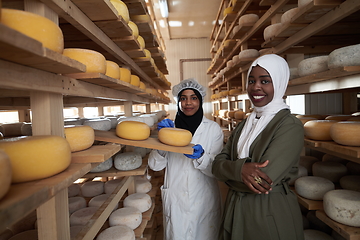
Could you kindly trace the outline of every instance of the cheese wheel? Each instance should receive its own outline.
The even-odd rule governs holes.
[[[299,8],[293,8],[287,11],[283,14],[282,13],[281,19],[281,23],[288,23],[289,21],[289,24],[292,20],[292,17],[299,12]]]
[[[12,175],[11,162],[7,154],[2,150],[0,150],[0,194],[0,199],[3,198],[10,188],[11,183],[12,179]]]
[[[242,93],[242,90],[240,89],[233,89],[229,90],[229,95],[232,96],[238,95]]]
[[[124,199],[123,203],[124,207],[134,207],[141,211],[142,213],[145,212],[151,208],[152,204],[151,198],[148,194],[144,193],[134,193],[129,195]]]
[[[135,182],[135,192],[138,193],[147,193],[151,191],[152,187],[152,185],[150,181],[146,179],[136,179]]]
[[[104,190],[105,194],[112,194],[116,188],[120,185],[123,180],[124,179],[121,178],[117,179],[113,179],[106,182],[105,182],[104,186]]]
[[[246,14],[242,16],[241,16],[238,21],[239,25],[239,26],[251,24],[255,24],[259,19],[259,16],[255,14]]]
[[[26,137],[5,139],[0,141],[0,149],[4,150],[11,160],[12,170],[12,182],[15,183],[23,182],[41,179],[49,177],[61,172],[69,166],[71,162],[71,152],[69,144],[64,137],[48,135],[42,136],[30,136]]]
[[[140,86],[140,78],[136,75],[131,75],[130,82],[130,84],[135,86],[138,87]]]
[[[63,55],[75,60],[76,60],[86,65],[86,72],[89,73],[100,73],[105,74],[106,72],[106,60],[104,56],[100,53],[93,50],[76,48],[67,48],[63,50]]]
[[[92,146],[94,142],[95,138],[95,134],[93,128],[89,126],[74,126],[69,125],[71,126],[65,126],[64,131],[66,140],[67,140],[70,146],[71,152],[74,152],[84,150]]]
[[[139,44],[141,49],[144,49],[145,47],[145,41],[143,37],[139,35],[137,38],[137,40]]]
[[[346,175],[341,178],[339,182],[341,187],[344,189],[356,191],[360,192],[360,176],[358,175]]]
[[[305,229],[304,232],[304,239],[307,240],[334,240],[330,235],[326,234],[326,233],[319,230],[311,229]]]
[[[312,169],[313,175],[316,176],[322,177],[330,180],[331,181],[336,183],[339,182],[340,178],[346,175],[347,173],[347,168],[343,164],[335,162],[322,162],[320,161],[313,164]]]
[[[303,118],[314,118],[318,120],[324,120],[324,116],[319,114],[297,114],[296,117],[300,119]]]
[[[357,147],[360,146],[360,133],[359,135],[360,129],[360,122],[354,121],[345,121],[343,122],[338,122],[331,126],[330,131],[330,135],[332,139],[333,140],[337,143],[342,145],[353,146]]]
[[[130,21],[129,20],[128,25],[130,28],[131,28],[133,37],[136,39],[137,39],[139,35],[139,31],[138,27],[134,22]]]
[[[132,140],[146,140],[150,135],[150,128],[147,124],[143,122],[131,121],[122,121],[117,125],[116,130],[116,135],[121,138]]]
[[[158,133],[158,137],[159,141],[165,144],[173,146],[177,146],[180,147],[189,145],[192,139],[192,135],[190,131],[184,129],[176,128],[161,128]]]
[[[65,126],[72,125],[82,125],[82,123],[83,123],[81,119],[64,119],[64,124]]]
[[[119,79],[120,78],[120,74],[119,65],[116,63],[112,61],[106,60],[106,68],[105,75],[106,75],[110,77],[115,79]]]
[[[143,90],[147,89],[146,88],[146,86],[144,82],[140,81],[139,88]]]
[[[30,123],[24,122],[22,126],[21,127],[21,135],[26,136],[32,136],[32,123]]]
[[[104,183],[100,181],[89,181],[82,184],[81,189],[82,196],[87,197],[93,197],[104,193]]]
[[[298,119],[302,122],[303,126],[306,122],[313,120],[317,120],[317,118],[309,117],[303,117]]]
[[[318,56],[316,57],[308,58],[301,61],[300,62],[298,65],[298,75],[302,77],[305,76],[321,72],[328,70],[328,56]]]
[[[131,152],[126,152],[122,153],[119,153],[114,156],[114,166],[116,169],[125,171],[129,170],[133,170],[139,168],[142,164],[142,158],[140,154],[139,153]]]
[[[86,207],[73,212],[70,216],[70,226],[81,225],[86,225],[99,208],[97,207]]]
[[[358,45],[353,45],[336,49],[329,54],[328,66],[329,68],[330,69],[347,66],[359,66],[360,64],[360,44],[356,44]]]
[[[313,156],[300,156],[300,158],[299,165],[300,165],[306,168],[308,172],[309,175],[312,175],[312,166],[315,162],[319,162],[320,160],[317,158]]]
[[[339,114],[341,115],[330,115],[325,117],[325,120],[331,120],[342,121],[346,121],[350,118],[351,118],[352,115],[345,115]]]
[[[69,214],[71,214],[76,211],[83,208],[87,207],[87,203],[84,197],[78,196],[74,197],[69,197],[68,200],[69,210]]]
[[[113,165],[113,160],[111,156],[110,158],[109,158],[95,167],[88,172],[90,172],[94,173],[107,171],[107,170],[111,169]]]
[[[267,41],[271,39],[272,37],[276,36],[277,32],[279,31],[282,26],[282,23],[277,23],[270,25],[265,28],[263,33],[264,37],[264,40]]]
[[[45,47],[59,53],[62,53],[64,48],[64,40],[62,32],[59,26],[48,18],[29,12],[19,10],[2,8],[0,22],[5,25],[30,37],[42,43],[44,47]]]
[[[100,233],[97,237],[96,240],[135,240],[135,235],[134,230],[126,226],[118,225],[120,226],[114,226],[107,228],[101,232]]]
[[[125,207],[116,210],[110,214],[109,219],[109,225],[112,226],[123,225],[128,227],[134,230],[135,229],[140,226],[140,225],[142,221],[142,212],[138,209],[134,207]]]
[[[246,50],[242,50],[238,55],[239,55],[239,60],[241,61],[242,59],[251,58],[256,58],[260,55],[258,50],[254,49],[244,49]]]
[[[227,118],[235,119],[234,118],[234,116],[236,111],[235,110],[231,110],[227,112]]]
[[[129,12],[128,8],[124,2],[120,0],[110,0],[111,4],[114,6],[117,11],[119,16],[123,18],[123,19],[127,24],[130,20]]]
[[[300,77],[299,76],[297,67],[293,67],[295,68],[289,68],[290,72],[290,78],[289,76],[290,80]]]
[[[322,200],[325,193],[326,193],[331,190],[335,190],[335,186],[333,182],[328,179],[322,177],[312,176],[306,176],[298,178],[295,182],[295,189],[298,194],[303,197],[312,200]]]
[[[88,204],[89,207],[99,207],[97,208],[101,207],[101,206],[104,202],[108,200],[111,195],[112,194],[101,194],[97,196],[95,196],[92,198],[90,200]],[[119,205],[118,203],[116,204],[115,205],[113,210],[117,209]]]
[[[80,191],[81,191],[80,184],[75,183],[71,184],[68,188],[68,197],[73,197],[79,195]]]
[[[337,122],[338,121],[332,120],[310,120],[312,121],[307,121],[304,125],[304,135],[310,139],[323,141],[332,140],[332,139],[330,135],[330,129],[333,124]]]
[[[233,13],[233,8],[232,7],[228,7],[224,9],[223,14],[224,18],[227,14],[229,14]]]
[[[7,240],[25,240],[23,239],[30,240],[38,240],[38,230],[36,229],[30,229],[32,230],[28,230],[18,233]]]
[[[3,135],[5,137],[9,137],[22,136],[22,134],[21,129],[24,124],[23,122],[18,122],[16,123],[9,123],[1,124],[0,127],[0,131]]]
[[[332,219],[337,222],[350,226],[355,227],[360,227],[360,200],[359,202],[360,196],[360,192],[349,190],[342,189],[333,190],[328,192],[324,195],[323,202],[324,210],[328,217]]]
[[[88,126],[89,126],[95,130],[109,131],[111,128],[111,120],[107,119],[93,119],[91,120],[85,120],[83,124],[83,125]]]
[[[134,147],[134,150],[132,150],[136,153],[139,153],[143,159],[144,156],[145,157],[148,152],[148,149],[147,148],[139,147]]]
[[[308,172],[306,168],[300,165],[298,167],[297,174],[296,176],[291,178],[289,182],[289,185],[294,185],[295,181],[299,178],[301,177],[308,176]]]
[[[348,161],[348,160],[341,158],[327,153],[323,155],[322,160],[324,162],[329,161],[334,162],[338,162],[344,165],[346,165]]]
[[[130,83],[131,79],[131,71],[129,69],[125,68],[120,68],[120,80],[126,82]]]
[[[232,59],[230,59],[230,60],[226,62],[226,66],[230,68],[234,66],[234,63]]]
[[[111,123],[111,129],[115,129],[118,123],[117,118],[118,117],[112,116],[108,116],[106,117],[105,118],[105,119],[109,119]]]
[[[234,116],[235,119],[240,120],[244,119],[245,117],[245,113],[241,110],[237,110],[239,111],[235,111]]]

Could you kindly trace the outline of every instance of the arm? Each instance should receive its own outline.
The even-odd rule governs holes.
[[[159,151],[155,149],[151,151],[148,158],[148,164],[151,170],[152,169],[154,171],[160,171],[165,168],[167,164],[167,160],[166,156],[168,152],[164,151]]]

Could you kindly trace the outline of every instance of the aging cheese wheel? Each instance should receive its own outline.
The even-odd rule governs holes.
[[[240,62],[242,59],[251,58],[255,58],[259,56],[260,55],[258,50],[254,49],[245,49],[247,50],[242,50],[239,54],[238,53],[239,57]]]
[[[97,208],[101,207],[102,204],[107,200],[108,200],[111,195],[112,194],[101,194],[97,196],[95,196],[92,198],[90,200],[88,204],[89,207],[99,207]],[[119,204],[117,203],[116,205],[115,203],[114,210],[118,208]]]
[[[106,182],[105,181],[104,188],[105,194],[112,194],[114,191],[119,185],[122,181],[124,179],[120,178],[118,179],[113,179]]]
[[[103,118],[105,119],[97,119],[85,120],[83,124],[83,125],[88,126],[89,126],[95,130],[109,131],[111,128],[111,120],[107,119]]]
[[[99,208],[97,207],[86,207],[73,212],[70,216],[70,226],[81,225],[86,225],[89,221],[91,218]]]
[[[110,158],[109,158],[92,169],[89,171],[93,173],[108,171],[107,170],[111,169],[113,165],[113,160],[111,156]]]
[[[308,58],[301,61],[300,62],[298,65],[298,73],[300,77],[305,76],[321,72],[328,70],[328,56],[318,56],[316,57]]]
[[[77,126],[72,125],[68,126],[65,126],[64,131],[66,140],[67,140],[70,146],[71,152],[74,152],[84,150],[92,146],[94,142],[95,138],[94,130],[92,127],[88,126]]]
[[[29,12],[19,10],[2,8],[1,11],[1,18],[0,22],[5,25],[22,33],[42,43],[44,47],[48,48],[58,53],[62,53],[64,48],[64,40],[62,32],[59,26],[48,18]]]
[[[134,230],[135,229],[140,226],[140,225],[142,221],[142,212],[138,209],[134,207],[125,207],[118,209],[111,213],[109,217],[109,225],[112,226],[123,225],[128,227]]]
[[[287,23],[292,21],[292,17],[299,11],[299,8],[293,8],[287,11],[283,14],[282,13],[281,19],[281,23]]]
[[[336,143],[349,146],[356,146],[356,147],[360,146],[360,122],[354,121],[345,121],[343,122],[338,122],[332,125],[330,129],[330,135],[331,137]]]
[[[304,166],[307,170],[309,175],[312,175],[312,166],[315,162],[319,162],[320,160],[317,158],[313,156],[300,156],[300,158],[299,165]]]
[[[130,82],[130,84],[135,86],[138,87],[140,86],[140,78],[136,75],[131,75]]]
[[[326,233],[319,230],[311,229],[305,229],[304,232],[304,239],[307,240],[334,240],[331,236]]]
[[[152,187],[152,185],[150,181],[146,179],[136,179],[135,182],[135,192],[138,193],[147,193],[151,191]]]
[[[109,76],[110,77],[115,79],[119,79],[120,78],[120,74],[119,65],[116,63],[112,61],[106,60],[106,70],[105,75]]]
[[[192,135],[190,131],[184,129],[176,128],[161,128],[158,133],[158,137],[159,141],[165,144],[173,146],[177,146],[181,147],[182,146],[186,146],[190,143],[192,139]]]
[[[124,171],[137,169],[138,168],[142,165],[142,158],[140,154],[139,153],[131,152],[125,152],[123,153],[119,153],[115,155],[114,160],[114,167],[119,170],[124,170]]]
[[[254,24],[259,20],[259,16],[255,14],[246,14],[242,16],[241,16],[238,21],[239,25],[240,26],[250,24]]]
[[[147,89],[146,88],[146,86],[144,82],[140,81],[139,88],[143,90]]]
[[[81,189],[82,196],[87,197],[93,197],[104,193],[104,183],[100,181],[89,181],[82,184]]]
[[[63,55],[78,61],[86,65],[86,72],[89,73],[100,73],[105,74],[106,72],[106,60],[104,56],[100,53],[93,50],[76,48],[67,48],[63,50]]]
[[[124,2],[120,0],[110,0],[111,4],[114,6],[118,13],[118,15],[122,17],[127,24],[130,20],[129,12],[128,8]]]
[[[139,153],[143,159],[144,156],[145,157],[148,152],[148,149],[147,148],[139,147],[134,147],[134,150],[132,150],[136,153]]]
[[[360,192],[360,175],[346,175],[341,178],[339,182],[341,187],[344,189],[356,191]]]
[[[360,196],[360,192],[349,190],[341,189],[333,190],[328,192],[324,195],[323,202],[324,210],[328,217],[329,217],[335,221],[349,226],[356,227],[360,227],[360,200],[359,202]]]
[[[237,110],[239,111],[235,111],[234,116],[235,119],[240,120],[244,119],[245,117],[245,113],[241,110]]]
[[[348,160],[347,160],[327,153],[323,155],[322,160],[324,162],[330,161],[331,162],[337,162],[342,164],[345,165],[348,163]]]
[[[80,184],[76,183],[71,184],[68,188],[68,197],[73,197],[79,195],[79,194],[81,191]]]
[[[352,115],[330,115],[328,116],[327,117],[326,115],[325,120],[331,120],[342,121],[346,121],[350,118],[351,118]]]
[[[84,197],[78,196],[74,197],[69,197],[68,199],[69,209],[69,213],[71,214],[76,211],[83,208],[87,207],[87,203]]]
[[[126,82],[130,83],[131,79],[131,71],[129,69],[125,68],[120,68],[120,80]]]
[[[267,41],[269,40],[276,35],[280,28],[282,27],[282,23],[277,23],[270,25],[265,28],[263,33],[264,37],[264,40]]]
[[[139,35],[137,38],[137,40],[139,43],[141,49],[144,49],[145,47],[145,41],[143,37]]]
[[[118,123],[118,119],[117,121],[118,118],[114,116],[109,116],[105,117],[105,118],[110,120],[111,124],[111,129],[115,129]]]
[[[332,140],[332,139],[330,135],[330,129],[333,124],[337,122],[338,121],[332,120],[313,120],[306,122],[304,125],[304,130],[305,136],[309,138],[310,139],[323,141]]]
[[[135,39],[137,39],[139,35],[139,31],[138,27],[134,22],[130,21],[129,20],[128,25],[131,29],[132,31],[132,35],[133,35]]]
[[[242,90],[240,89],[233,89],[229,90],[229,95],[233,96],[238,95],[242,93]]]
[[[146,140],[150,135],[150,128],[147,124],[143,122],[131,121],[122,121],[117,125],[116,130],[116,135],[121,138],[132,140]]]
[[[114,226],[107,228],[101,232],[100,233],[97,237],[96,240],[135,240],[135,235],[134,231],[130,228],[126,226],[118,225],[120,226]]]
[[[71,152],[69,144],[64,137],[48,135],[42,136],[30,136],[26,137],[5,139],[0,141],[0,148],[10,157],[12,168],[12,183],[24,182],[41,179],[52,176],[65,170],[71,164]]]
[[[300,119],[303,118],[314,118],[318,120],[324,120],[324,116],[319,114],[297,114],[296,117]]]
[[[298,167],[297,176],[294,177],[290,179],[289,184],[290,185],[294,185],[295,181],[299,178],[306,176],[308,176],[308,172],[306,168],[300,165]]]
[[[295,182],[295,189],[298,194],[303,197],[308,199],[315,200],[322,200],[325,193],[336,188],[333,182],[328,179],[322,177],[312,176],[306,176],[298,178]]]
[[[142,213],[145,212],[150,209],[150,208],[152,204],[151,198],[148,194],[144,193],[134,193],[129,195],[124,199],[123,203],[124,207],[134,207],[141,211]]]
[[[9,123],[1,124],[0,127],[0,131],[3,135],[5,137],[9,137],[22,136],[22,134],[21,129],[24,124],[23,122],[18,122],[16,123]]]
[[[298,119],[302,122],[303,126],[306,122],[313,120],[318,120],[316,118],[310,117],[303,117]]]
[[[322,162],[320,161],[313,164],[312,169],[313,175],[316,176],[322,177],[330,180],[331,181],[336,183],[339,182],[340,178],[346,175],[347,173],[347,168],[343,164],[336,162]]]
[[[7,154],[2,150],[0,150],[0,194],[0,199],[7,193],[10,187],[12,179],[12,173],[11,162]]]
[[[329,68],[330,69],[347,66],[359,66],[360,64],[360,44],[356,44],[358,45],[353,45],[337,49],[336,49],[329,54],[328,66]]]

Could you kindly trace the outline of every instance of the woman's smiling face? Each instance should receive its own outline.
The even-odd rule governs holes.
[[[269,73],[263,68],[259,66],[254,66],[256,67],[253,67],[249,75],[248,79],[248,83],[247,92],[250,99],[254,105],[254,106],[258,107],[262,107],[266,105],[272,101],[274,94],[274,89],[273,85],[272,80]]]
[[[200,106],[200,101],[198,97],[196,95],[194,91],[190,89],[185,89],[181,94],[179,99],[180,103],[180,108],[183,113],[187,116],[191,116],[195,114],[198,110]]]

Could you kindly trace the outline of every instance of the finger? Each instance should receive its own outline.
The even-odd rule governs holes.
[[[269,162],[269,160],[266,160],[265,162],[258,164],[257,165],[258,168],[262,168],[267,166]]]
[[[259,194],[263,193],[262,192],[255,188],[253,183],[249,182],[251,181],[247,181],[245,182],[244,180],[244,182],[252,192]]]

